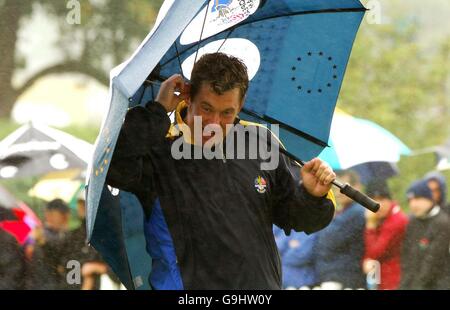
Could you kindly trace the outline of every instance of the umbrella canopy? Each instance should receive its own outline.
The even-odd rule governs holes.
[[[441,171],[445,170],[449,170],[450,168],[450,157],[446,158],[444,158],[440,159],[437,165],[437,169]]]
[[[333,169],[340,170],[344,170],[355,166],[367,179],[371,178],[385,178],[393,175],[397,172],[394,163],[399,161],[401,155],[408,155],[412,152],[404,143],[391,133],[377,124],[368,120],[357,118],[336,109],[332,122],[330,138],[329,140],[330,148],[327,148],[318,156],[329,163]],[[358,147],[349,147],[349,145],[354,145]]]
[[[437,161],[437,170],[443,171],[444,170],[449,170],[450,168],[450,139],[449,139],[442,145],[433,148],[429,148],[429,150],[435,153]]]
[[[91,159],[93,148],[91,144],[56,129],[41,125],[31,123],[22,126],[8,136],[0,142],[0,179],[36,176],[42,174],[52,171],[58,171],[70,168],[77,168],[86,169],[88,161]]]
[[[375,161],[377,162],[369,162],[353,166],[349,169],[356,171],[360,178],[361,184],[368,185],[370,181],[376,180],[380,181],[381,180],[385,180],[391,177],[398,175],[399,171],[396,163],[390,162],[382,162]]]
[[[0,185],[0,207],[7,208],[5,209],[10,209],[18,207],[19,204],[19,200],[15,197],[6,189]]]
[[[124,199],[128,193],[105,187],[105,177],[127,108],[153,100],[159,90],[158,82],[180,71],[188,80],[194,63],[202,54],[218,51],[236,56],[244,61],[248,68],[250,84],[245,105],[240,117],[262,123],[275,123],[280,125],[279,137],[290,153],[304,160],[317,156],[327,144],[332,116],[354,39],[365,10],[358,0],[248,0],[244,1],[236,0],[219,1],[215,0],[167,0],[162,5],[155,26],[131,58],[111,72],[110,99],[111,105],[97,142],[89,180],[87,201],[88,207],[87,227],[89,240],[105,257],[127,288],[135,288],[137,283],[141,283],[142,274],[136,274],[133,268],[137,265],[130,260],[146,255],[143,244],[137,243],[131,247],[129,240],[143,231],[133,228],[142,226],[142,218],[127,219],[123,211],[141,208],[137,199]],[[122,207],[127,202],[127,208]]]
[[[68,170],[51,172],[42,177],[28,192],[29,196],[38,198],[46,201],[50,201],[58,198],[63,200],[68,203],[72,201],[74,197],[80,190],[80,188],[84,187],[84,179],[81,178],[81,171],[77,169],[70,169]]]

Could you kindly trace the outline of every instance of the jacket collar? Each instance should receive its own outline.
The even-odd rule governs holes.
[[[174,139],[182,135],[185,142],[190,144],[194,144],[190,135],[186,132],[186,128],[189,128],[184,121],[185,116],[186,117],[188,105],[187,105],[186,101],[182,100],[178,105],[175,111],[175,122],[170,125],[166,138]],[[241,123],[241,119],[237,116],[234,122],[234,125]]]

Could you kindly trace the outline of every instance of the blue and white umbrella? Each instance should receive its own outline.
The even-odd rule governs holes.
[[[363,182],[365,183],[371,178],[387,178],[397,173],[395,163],[399,161],[402,155],[408,155],[412,152],[403,142],[387,130],[374,122],[364,119],[354,117],[339,110],[336,110],[332,121],[329,143],[330,147],[323,150],[319,157],[329,163],[334,170],[342,170],[353,168],[363,176]]]

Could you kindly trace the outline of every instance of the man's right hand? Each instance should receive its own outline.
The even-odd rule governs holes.
[[[189,97],[190,89],[190,85],[184,81],[180,74],[174,74],[162,83],[159,90],[156,100],[158,102],[165,108],[167,112],[171,112],[176,109],[177,105],[182,101]],[[179,95],[176,95],[175,92],[179,92]]]

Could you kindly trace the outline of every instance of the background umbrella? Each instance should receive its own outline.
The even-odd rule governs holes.
[[[38,198],[47,201],[47,202],[57,198],[61,199],[70,204],[74,198],[84,186],[85,176],[84,177],[82,171],[78,169],[70,169],[68,170],[51,172],[43,176],[28,192],[28,196]]]
[[[391,133],[377,124],[368,120],[354,117],[340,110],[336,110],[332,122],[329,143],[330,147],[324,150],[319,157],[327,162],[336,170],[343,170],[351,168],[357,171],[361,176],[364,184],[372,178],[385,179],[397,174],[398,170],[395,163],[399,161],[401,155],[408,155],[412,152],[404,143]],[[349,147],[349,145],[354,145],[358,147]]]
[[[194,0],[190,1],[164,1],[153,29],[129,61],[111,71],[110,108],[97,142],[88,187],[88,235],[92,244],[101,252],[128,289],[135,288],[141,276],[133,271],[134,263],[129,260],[145,255],[144,242],[131,246],[128,238],[123,239],[129,229],[128,224],[132,224],[122,210],[140,210],[139,201],[126,198],[129,194],[106,187],[104,183],[109,164],[126,111],[130,107],[145,103],[157,94],[159,82],[176,72],[182,72],[188,79],[193,65],[200,54],[219,51],[237,56],[247,64],[251,81],[246,106],[240,117],[264,123],[280,123],[280,137],[292,156],[306,160],[318,155],[327,144],[332,116],[353,42],[365,10],[359,1],[353,0],[330,1],[326,0],[307,1],[289,0],[240,0],[219,1]],[[134,227],[141,227],[141,218],[135,218]],[[143,232],[133,230],[137,235]],[[127,208],[122,207],[127,202]]]
[[[394,176],[398,175],[399,170],[396,163],[390,162],[369,162],[350,167],[350,169],[356,171],[360,178],[361,184],[367,185],[370,181],[375,180],[386,180]]]
[[[77,168],[86,169],[88,162],[92,155],[93,148],[91,144],[56,129],[41,125],[31,123],[22,126],[8,136],[0,142],[0,179],[36,176],[52,171],[64,170],[70,168]]]
[[[444,170],[449,170],[450,168],[450,139],[449,139],[442,145],[435,147],[431,150],[435,153],[437,161],[437,170],[443,171]]]

